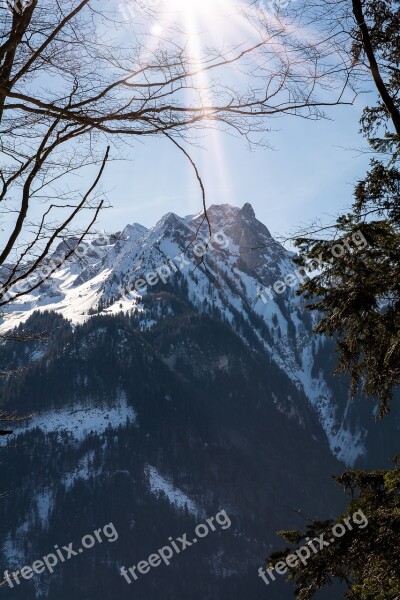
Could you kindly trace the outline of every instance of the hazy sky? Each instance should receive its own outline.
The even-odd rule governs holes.
[[[283,234],[318,217],[325,220],[350,204],[355,181],[363,175],[369,158],[359,153],[358,149],[367,145],[359,133],[359,119],[367,98],[359,97],[355,105],[335,107],[329,111],[330,121],[311,122],[297,117],[284,117],[271,120],[269,142],[273,149],[260,148],[250,153],[244,140],[239,140],[222,133],[215,143],[215,136],[205,136],[202,141],[204,149],[191,149],[206,186],[208,205],[215,203],[228,203],[239,206],[250,201],[258,218],[268,226],[272,233]],[[103,214],[100,224],[108,230],[117,230],[132,222],[138,222],[151,227],[165,212],[172,211],[183,216],[201,210],[201,193],[193,170],[183,155],[167,139],[148,139],[145,143],[137,142],[130,154],[131,162],[109,164],[103,182],[114,207]],[[250,43],[248,30],[233,10],[234,0],[203,0],[199,3],[187,0],[146,0],[147,4],[166,5],[164,17],[157,9],[153,16],[163,24],[163,18],[177,18],[185,9],[193,13],[190,25],[196,30],[196,12],[208,16],[206,34],[214,44],[217,37],[222,46],[233,40]],[[130,0],[116,0],[118,6],[134,6]],[[156,20],[144,23],[151,30],[158,25]],[[259,0],[259,5],[269,8],[269,0]],[[334,96],[327,96],[325,100],[333,101]],[[197,41],[205,39],[203,32]],[[304,30],[304,35],[311,35],[310,31]]]
[[[244,141],[221,133],[217,149],[211,137],[204,136],[202,149],[194,148],[190,151],[195,158],[206,186],[208,204],[227,203],[240,206],[249,201],[253,206],[257,217],[269,227],[272,233],[284,234],[290,230],[317,217],[326,220],[351,203],[354,183],[365,171],[369,158],[358,151],[367,144],[359,134],[359,117],[366,98],[360,97],[355,106],[342,106],[330,110],[331,120],[313,122],[293,117],[284,117],[272,120],[269,141],[274,149],[262,148],[250,152]],[[118,230],[128,223],[137,222],[150,227],[166,212],[171,211],[183,216],[201,210],[201,193],[193,171],[183,155],[170,143],[161,139],[149,139],[145,144],[137,143],[131,153],[131,162],[108,165],[103,183],[113,207],[103,213],[100,224],[108,230]]]
[[[329,110],[330,120],[312,121],[290,116],[271,119],[268,140],[271,148],[258,148],[250,152],[244,139],[238,139],[225,134],[204,135],[200,142],[204,148],[187,148],[197,163],[206,188],[208,205],[223,203],[241,206],[247,201],[252,204],[259,219],[267,225],[272,234],[283,236],[317,218],[331,222],[333,216],[351,204],[354,184],[365,172],[369,157],[358,150],[367,144],[359,134],[359,119],[367,98],[360,95],[354,106],[340,106]],[[102,186],[112,207],[101,214],[96,228],[111,232],[121,230],[129,223],[137,222],[150,227],[167,212],[172,211],[182,216],[198,212],[202,207],[200,189],[191,165],[173,144],[162,137],[138,141],[127,151],[130,161],[108,163],[103,177]],[[224,18],[219,25],[216,20],[213,25],[222,41],[224,31],[231,31],[237,35],[236,30],[227,26],[228,20]],[[162,0],[169,9],[174,5],[186,6],[183,0]],[[32,219],[41,215],[42,205],[31,207]],[[77,184],[83,191],[87,188],[86,174]],[[214,0],[201,0],[211,10]],[[1,237],[5,236],[10,223],[6,220]],[[156,21],[146,22],[146,27],[158,26]],[[229,5],[230,0],[217,0],[225,5]],[[240,30],[242,37],[247,35],[247,29]],[[120,6],[120,0],[114,0]]]

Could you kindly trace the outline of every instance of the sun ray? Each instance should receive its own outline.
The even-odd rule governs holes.
[[[288,71],[295,69],[298,79],[302,77],[301,53],[296,55],[296,42],[292,56],[289,44],[285,44],[285,36],[290,36],[294,42],[303,39],[311,39],[311,32],[297,29],[281,15],[274,13],[271,3],[247,3],[243,0],[136,0],[144,9],[145,17],[144,22],[147,33],[147,51],[151,54],[168,45],[185,53],[185,64],[194,75],[187,78],[187,88],[182,90],[186,106],[202,107],[206,118],[202,124],[209,124],[207,138],[204,142],[209,155],[195,153],[200,165],[216,171],[221,190],[228,196],[223,198],[224,202],[231,202],[230,173],[222,139],[221,123],[213,121],[212,106],[223,105],[224,100],[224,87],[229,90],[229,84],[245,97],[248,92],[247,85],[249,73],[260,81],[259,98],[274,97],[274,103],[278,102]],[[220,73],[203,68],[212,64],[212,55],[215,62],[227,61],[223,83],[218,78]],[[247,51],[253,47],[252,53],[246,53],[231,65],[227,64],[243,51]],[[287,101],[287,97],[282,93],[282,107]]]

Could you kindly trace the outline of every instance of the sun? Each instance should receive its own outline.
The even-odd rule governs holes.
[[[172,47],[174,51],[184,52],[186,68],[190,74],[182,89],[187,105],[195,104],[204,116],[210,116],[206,145],[210,155],[201,154],[196,158],[200,171],[204,165],[209,165],[209,155],[214,157],[214,165],[221,187],[227,195],[227,202],[232,191],[229,163],[225,154],[222,138],[223,133],[213,123],[214,106],[221,102],[217,92],[220,90],[217,71],[210,68],[211,63],[218,65],[224,58],[235,58],[243,49],[260,44],[260,34],[258,24],[259,3],[254,0],[137,0],[146,8],[144,26],[147,33],[146,46],[151,56],[160,49]],[[226,69],[227,85],[236,76],[240,86],[245,79],[243,72],[248,68],[245,63],[241,72],[238,60],[233,70]],[[248,1],[253,8],[251,15],[243,8]],[[256,27],[251,24],[250,16],[255,16]],[[188,191],[192,189],[188,183]],[[256,63],[259,56],[255,56]]]
[[[217,0],[165,0],[170,10],[177,12],[182,12],[193,15],[212,11],[213,7],[217,4]]]
[[[203,27],[215,17],[221,8],[226,8],[233,5],[236,0],[157,0],[160,10],[160,16],[163,21],[171,23],[178,21],[191,29],[196,26]]]

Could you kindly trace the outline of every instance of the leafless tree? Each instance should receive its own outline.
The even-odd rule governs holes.
[[[387,38],[390,33],[389,23],[395,19],[389,19],[388,15],[398,9],[398,2],[391,0],[374,3],[368,0],[291,0],[287,12],[300,31],[312,31],[314,35],[307,41],[312,52],[317,48],[320,58],[325,51],[330,56],[337,54],[336,70],[347,77],[351,87],[369,94],[360,120],[362,132],[369,134],[370,139],[387,136],[387,141],[392,140],[394,146],[398,142],[400,134],[399,80],[400,68],[393,62],[394,50],[389,47]],[[330,240],[333,244],[338,238],[337,215],[331,214],[331,223],[325,223],[326,219],[317,218],[311,223],[301,224],[290,233],[281,239],[282,243],[303,238],[313,239],[317,241]],[[378,148],[371,144],[357,151],[375,157],[385,157],[383,146]],[[381,206],[370,208],[359,215],[367,220],[374,214],[382,212]],[[398,35],[398,26],[392,24],[393,46]],[[373,107],[366,105],[372,96]],[[392,158],[392,154],[387,152],[388,163]],[[379,25],[379,13],[381,13],[381,29]],[[398,152],[394,158],[398,159]]]
[[[0,203],[5,240],[0,249],[0,307],[35,289],[59,267],[48,260],[56,244],[73,233],[74,243],[64,258],[70,257],[94,224],[106,201],[97,186],[108,161],[119,156],[125,143],[146,136],[158,136],[169,140],[190,159],[184,144],[201,128],[219,127],[249,139],[268,130],[270,118],[283,114],[315,119],[322,117],[323,107],[345,102],[344,93],[349,65],[329,60],[322,44],[311,49],[294,33],[293,24],[249,4],[246,15],[249,29],[248,45],[237,44],[225,49],[205,47],[200,58],[190,54],[184,31],[175,26],[156,43],[150,40],[140,24],[125,21],[112,0],[4,0],[0,7]],[[83,191],[72,186],[74,175],[91,173],[92,183]],[[77,229],[85,211],[88,215],[85,225]],[[236,83],[233,71],[241,71],[240,83]]]

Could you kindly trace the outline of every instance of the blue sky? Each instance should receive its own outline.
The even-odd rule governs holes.
[[[359,134],[359,118],[367,97],[359,97],[355,105],[336,107],[328,112],[330,119],[314,122],[295,117],[283,117],[272,120],[269,142],[273,149],[259,148],[251,152],[244,141],[221,133],[219,140],[219,149],[214,148],[211,137],[203,136],[202,149],[190,148],[191,154],[195,158],[206,186],[208,204],[225,203],[241,206],[246,202],[252,203],[258,218],[270,228],[271,233],[283,235],[317,217],[329,222],[330,217],[350,205],[355,181],[365,173],[369,157],[358,150],[366,147],[366,142]],[[150,227],[164,214],[169,211],[182,215],[198,212],[201,207],[201,194],[193,171],[183,155],[166,140],[155,138],[136,144],[130,151],[131,161],[110,164],[102,181],[113,207],[103,213],[98,224],[109,231],[121,229],[128,223],[137,222]]]
[[[365,172],[370,157],[356,150],[366,146],[366,141],[359,135],[359,119],[368,97],[360,95],[353,106],[339,106],[328,110],[329,119],[315,122],[288,116],[272,119],[270,123],[271,131],[268,140],[273,149],[261,148],[250,152],[244,140],[236,139],[220,133],[217,149],[212,135],[201,138],[203,149],[191,148],[190,151],[198,166],[206,187],[207,204],[224,203],[241,206],[247,201],[252,204],[259,219],[267,225],[273,234],[283,235],[318,218],[326,221],[351,204],[354,184]],[[137,222],[150,227],[166,212],[171,211],[183,216],[201,210],[201,193],[193,170],[183,155],[166,139],[150,138],[144,143],[138,141],[129,151],[130,162],[109,164],[102,183],[113,208],[103,213],[98,225],[109,231],[121,230],[127,223]],[[248,45],[248,29],[236,19],[232,0],[203,0],[200,4],[186,0],[145,0],[150,5],[165,5],[167,13],[177,19],[180,12],[175,9],[181,5],[192,11],[191,26],[202,6],[208,15],[206,37],[214,40],[217,31],[220,45],[229,41],[234,33],[237,44],[241,40]],[[333,101],[335,93],[326,92],[325,101]],[[163,18],[157,10],[153,16],[161,22]],[[145,21],[145,28],[158,23]],[[259,5],[270,5],[264,0]],[[197,39],[200,44],[204,34]],[[131,0],[123,0],[127,6]],[[305,28],[307,36],[312,33]]]
[[[273,235],[285,236],[317,219],[327,222],[351,204],[354,184],[365,173],[369,159],[368,155],[360,153],[359,148],[366,148],[366,141],[359,135],[359,121],[363,107],[368,101],[368,97],[360,95],[353,106],[339,106],[328,110],[329,120],[311,121],[296,117],[287,116],[271,119],[268,140],[271,148],[262,147],[250,151],[245,141],[220,132],[216,146],[215,135],[205,134],[198,140],[202,147],[187,147],[198,166],[206,188],[207,205],[225,203],[241,206],[247,201],[252,204],[259,219],[267,225]],[[108,163],[102,181],[102,186],[112,207],[101,214],[96,229],[114,232],[122,229],[129,223],[138,222],[148,227],[152,226],[167,212],[172,211],[182,216],[198,212],[202,206],[200,189],[191,165],[173,144],[162,136],[158,138],[141,138],[125,149],[128,161]],[[94,179],[85,173],[80,180],[72,182],[84,192]],[[40,218],[42,205],[31,207],[32,218]],[[185,0],[163,0],[167,6],[182,4]],[[157,22],[150,21],[145,27],[153,27]],[[218,31],[221,38],[224,31],[222,24]],[[247,29],[242,29],[240,36],[247,36]],[[211,7],[213,0],[202,0]],[[225,29],[236,32],[234,28],[227,27],[224,19]],[[87,222],[87,212],[85,221],[79,220],[78,226]],[[115,157],[114,146],[111,155]],[[9,226],[6,219],[5,228]]]

